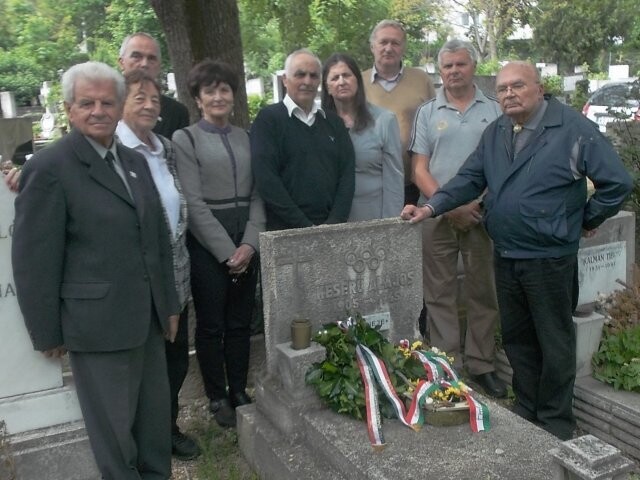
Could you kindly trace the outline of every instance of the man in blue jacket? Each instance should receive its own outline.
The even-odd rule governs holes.
[[[610,143],[598,130],[597,126],[571,108],[544,94],[539,74],[535,66],[525,62],[511,62],[498,73],[496,88],[503,115],[487,127],[476,150],[470,156],[455,177],[434,194],[424,207],[406,206],[401,216],[412,223],[442,214],[477,197],[484,191],[484,223],[494,242],[496,287],[501,319],[503,345],[513,370],[513,387],[516,397],[515,412],[564,440],[571,439],[575,425],[572,409],[572,395],[575,376],[575,335],[572,319],[574,279],[580,235],[591,236],[604,220],[616,214],[632,187],[632,180]],[[587,177],[594,183],[595,193],[587,199]]]

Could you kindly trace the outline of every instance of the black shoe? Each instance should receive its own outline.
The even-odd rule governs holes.
[[[507,389],[505,384],[496,376],[495,372],[488,372],[480,375],[470,375],[471,380],[482,387],[485,393],[490,396],[496,398],[504,398],[507,394]]]
[[[197,458],[201,453],[200,449],[194,440],[188,436],[178,431],[173,433],[172,434],[172,455],[181,460],[191,460]]]
[[[230,401],[226,398],[216,400],[210,400],[210,410],[213,414],[216,421],[220,426],[225,428],[232,427],[236,427],[236,418],[235,411],[232,407]]]
[[[231,404],[234,408],[252,403],[252,401],[250,397],[245,393],[247,392],[242,391],[242,392],[231,394]]]

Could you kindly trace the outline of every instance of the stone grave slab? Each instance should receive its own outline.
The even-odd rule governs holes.
[[[395,218],[380,220],[260,233],[260,240],[267,366],[269,372],[274,372],[275,346],[290,341],[290,323],[297,318],[308,318],[312,324],[312,331],[316,333],[323,324],[343,319],[355,312],[362,314],[370,323],[379,325],[392,342],[404,338],[418,338],[417,319],[422,305],[421,228]]]

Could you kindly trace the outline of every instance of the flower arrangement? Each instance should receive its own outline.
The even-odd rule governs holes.
[[[440,408],[446,408],[464,405],[468,406],[466,396],[469,392],[469,387],[463,382],[459,380],[454,384],[445,385],[429,394],[425,402],[426,406],[429,410],[436,410]],[[416,341],[411,344],[406,340],[402,340],[397,347],[405,357],[412,357],[415,352],[424,351],[424,345],[422,341]],[[446,352],[440,350],[436,347],[431,347],[426,350],[433,355],[447,360],[450,364],[454,362],[454,358],[447,355]],[[414,392],[419,383],[419,379],[408,380],[411,384],[407,390],[409,394]]]
[[[385,363],[391,382],[399,395],[404,396],[416,384],[408,384],[404,379],[417,379],[425,374],[424,368],[419,361],[405,353],[388,342],[377,329],[370,327],[360,315],[355,315],[355,322],[352,328],[346,331],[341,328],[338,323],[326,324],[312,339],[326,348],[326,357],[324,361],[313,364],[306,375],[307,383],[314,386],[318,394],[332,410],[363,420],[366,416],[366,403],[363,384],[356,356],[356,347],[358,343],[365,345]],[[395,416],[392,407],[385,398],[380,404],[381,414],[388,419]]]
[[[307,383],[314,386],[320,396],[330,408],[339,413],[347,414],[357,419],[366,419],[371,443],[374,448],[381,448],[385,445],[381,430],[381,417],[396,418],[414,430],[419,430],[424,420],[423,411],[455,406],[467,410],[472,430],[476,432],[489,429],[489,413],[487,407],[473,398],[471,389],[459,380],[446,354],[435,348],[425,349],[422,342],[401,341],[399,345],[394,345],[387,341],[376,328],[372,328],[359,314],[334,324],[327,324],[315,335],[314,340],[326,348],[326,359],[313,364],[306,374]]]

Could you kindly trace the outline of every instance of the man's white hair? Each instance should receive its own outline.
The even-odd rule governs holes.
[[[83,79],[89,81],[110,81],[114,82],[118,102],[123,104],[126,94],[124,78],[118,71],[106,64],[101,62],[91,61],[74,65],[63,74],[61,83],[63,96],[64,101],[69,105],[73,104],[75,100],[75,87],[78,80]]]
[[[291,66],[293,59],[297,56],[301,54],[306,54],[314,58],[316,61],[320,71],[322,68],[322,63],[317,55],[307,48],[303,48],[296,50],[289,54],[285,61],[284,67],[286,76],[288,77],[293,75],[293,72],[291,70]]]

